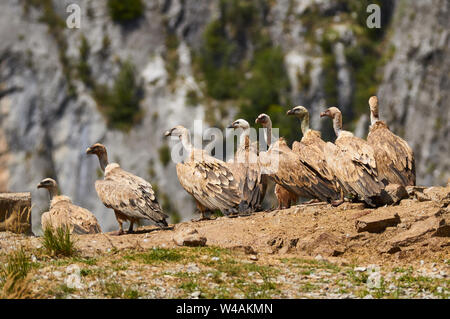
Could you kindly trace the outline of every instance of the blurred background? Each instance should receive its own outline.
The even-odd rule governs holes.
[[[170,156],[170,145],[163,135],[164,131],[179,124],[192,128],[194,119],[203,120],[206,125],[223,128],[240,116],[253,124],[258,114],[264,112],[271,116],[274,125],[290,143],[301,138],[300,125],[296,119],[285,116],[286,110],[300,104],[310,110],[312,128],[322,131],[325,140],[334,140],[330,121],[320,119],[319,113],[329,106],[338,106],[343,112],[344,128],[366,138],[369,122],[368,98],[375,93],[379,98],[381,119],[386,121],[394,132],[407,140],[415,151],[418,185],[445,185],[450,175],[449,117],[450,67],[450,2],[446,0],[413,1],[313,0],[69,0],[7,0],[0,3],[0,191],[31,191],[33,200],[33,230],[39,234],[40,214],[49,207],[47,192],[35,189],[41,178],[52,177],[58,181],[63,194],[70,196],[73,202],[94,212],[105,232],[117,228],[113,212],[101,205],[94,188],[95,180],[102,177],[97,158],[85,156],[86,148],[97,141],[107,145],[110,161],[116,161],[124,168],[150,181],[157,191],[159,200],[173,223],[192,218],[195,207],[192,200],[180,186]],[[366,7],[373,2],[381,7],[381,28],[368,29]],[[80,28],[67,28],[67,6],[74,3],[81,8]]]

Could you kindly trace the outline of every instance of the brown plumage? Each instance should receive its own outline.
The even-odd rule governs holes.
[[[68,227],[71,234],[92,234],[101,232],[100,226],[95,216],[88,210],[73,204],[70,198],[66,196],[58,195],[57,182],[50,178],[46,178],[40,182],[37,188],[46,188],[49,192],[51,198],[49,211],[44,213],[41,217],[41,225],[44,230],[48,227],[56,228],[63,227]]]
[[[327,181],[327,186],[333,195],[331,198],[334,200],[339,199],[341,195],[339,186],[335,179],[334,173],[327,164],[324,150],[326,142],[322,140],[320,132],[309,128],[309,119],[310,119],[308,110],[302,106],[297,106],[287,112],[287,115],[291,115],[295,116],[301,120],[301,130],[303,135],[301,141],[294,141],[292,148],[293,151],[299,154],[301,162],[309,167],[322,177],[323,180]]]
[[[133,231],[133,224],[140,219],[146,219],[151,221],[161,227],[168,226],[166,219],[168,216],[163,213],[150,183],[139,177],[124,170],[116,163],[109,164],[108,161],[106,148],[101,144],[97,143],[88,148],[86,154],[94,154],[98,156],[101,168],[105,175],[103,180],[97,180],[95,184],[95,188],[100,199],[106,207],[113,209],[120,227],[118,234],[123,234],[123,222],[128,221],[130,222],[129,234]]]
[[[289,148],[284,138],[280,138],[279,140],[271,144],[267,152],[259,152],[260,164],[263,173],[268,174],[273,181],[299,197],[328,201],[336,196],[329,186],[330,182],[321,177],[316,171],[302,162],[300,156]],[[271,121],[267,114],[260,114],[257,119],[268,119],[268,121],[261,122],[261,120],[257,121],[267,128],[271,127]],[[271,131],[266,134],[270,137]]]
[[[337,107],[332,107],[321,113],[320,117],[327,116],[333,119],[333,126],[337,137],[335,144],[327,142],[324,149],[326,156],[327,163],[336,177],[345,194],[353,194],[370,205],[374,205],[372,199],[380,194],[384,186],[377,178],[377,168],[373,148],[365,141],[355,136],[350,132],[342,130],[342,116],[340,111]]]
[[[267,180],[262,176],[258,161],[258,146],[256,141],[252,143],[250,141],[250,126],[248,122],[242,119],[238,119],[231,124],[228,128],[238,129],[242,129],[243,131],[240,137],[240,141],[233,161],[232,161],[235,172],[239,177],[240,180],[245,180],[245,182],[241,183],[242,189],[243,199],[246,200],[252,211],[257,211],[262,209],[261,205],[264,198],[267,187]]]
[[[175,136],[179,138],[188,154],[184,162],[176,164],[176,168],[179,181],[182,186],[195,200],[202,216],[204,218],[204,213],[208,210],[213,211],[217,209],[226,214],[248,211],[250,205],[244,198],[243,193],[247,186],[243,184],[248,180],[241,174],[236,173],[237,167],[235,163],[227,163],[211,156],[202,150],[194,149],[190,141],[189,131],[182,126],[176,126],[164,134],[167,136]]]
[[[376,96],[372,96],[369,100],[371,115],[371,124],[367,140],[374,150],[374,154],[377,165],[378,174],[378,178],[386,185],[390,183],[406,186],[414,186],[416,181],[415,172],[415,163],[413,151],[406,141],[401,138],[390,131],[388,126],[384,121],[380,121],[378,115],[378,100]]]

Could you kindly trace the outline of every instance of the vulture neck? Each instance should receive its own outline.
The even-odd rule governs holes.
[[[185,131],[187,132],[183,132],[183,133],[180,137],[180,139],[184,148],[187,152],[189,155],[193,149],[193,146],[192,146],[189,134],[189,132]]]
[[[272,142],[272,123],[270,119],[269,118],[268,124],[265,126],[266,130],[264,130],[264,135],[268,148],[271,146]]]
[[[309,130],[310,130],[309,123],[309,114],[305,114],[301,120],[301,130],[304,137]]]
[[[53,186],[55,187],[51,187],[47,188],[50,196],[50,200],[51,202],[53,198],[58,195],[58,191],[57,186]]]
[[[248,147],[249,145],[249,140],[250,128],[246,128],[240,136],[240,146],[243,146]]]
[[[333,118],[333,127],[336,135],[338,138],[342,130],[342,115],[338,113],[339,114],[335,114],[335,116]]]
[[[370,114],[371,121],[371,125],[373,125],[377,122],[379,121],[378,110],[374,111],[376,112],[372,111],[371,112],[371,116]]]
[[[109,163],[108,162],[108,157],[106,152],[105,152],[98,155],[99,160],[101,169],[104,173],[105,172],[105,168],[107,167]]]

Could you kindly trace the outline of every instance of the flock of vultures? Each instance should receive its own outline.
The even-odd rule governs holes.
[[[382,192],[388,184],[415,185],[415,166],[413,151],[405,141],[391,132],[385,122],[378,120],[378,98],[374,96],[369,99],[371,118],[370,130],[366,140],[356,137],[350,132],[342,129],[342,114],[338,108],[330,107],[319,116],[331,118],[337,139],[334,143],[322,141],[320,132],[309,128],[309,112],[302,105],[293,108],[286,113],[300,119],[303,137],[289,148],[284,138],[273,140],[271,118],[266,114],[260,114],[255,121],[265,127],[266,150],[258,149],[258,143],[250,141],[250,124],[242,119],[237,120],[228,127],[242,130],[238,147],[233,159],[226,162],[212,156],[202,149],[197,149],[191,144],[189,130],[182,126],[177,126],[166,132],[165,136],[174,136],[180,139],[187,155],[184,160],[175,166],[180,184],[194,198],[203,220],[211,212],[218,210],[228,216],[239,216],[262,210],[262,202],[265,197],[268,181],[274,182],[279,209],[288,208],[300,198],[328,202],[335,206],[340,205],[344,200],[361,201],[372,207],[379,205]],[[105,145],[97,143],[87,149],[85,153],[97,155],[104,178],[96,181],[95,188],[99,198],[105,206],[113,210],[120,227],[117,235],[124,234],[123,222],[130,222],[128,233],[132,233],[134,224],[140,219],[146,219],[161,227],[167,227],[166,216],[163,211],[149,182],[123,169],[116,163],[109,163]],[[37,186],[50,191],[50,210],[43,214],[41,219],[43,230],[48,226],[57,227],[68,226],[72,233],[81,234],[102,232],[97,220],[91,212],[73,204],[67,196],[58,195],[58,184],[52,179],[46,178]]]

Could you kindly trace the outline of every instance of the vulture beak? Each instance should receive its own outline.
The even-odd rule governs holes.
[[[233,123],[229,125],[228,124],[227,128],[235,128],[234,125],[234,123]]]
[[[257,119],[256,117],[255,123],[262,123],[260,122],[261,120],[261,119],[259,116]]]
[[[321,117],[327,116],[327,113],[325,112],[321,112],[320,114],[320,118]]]
[[[91,147],[88,147],[86,150],[86,154],[93,154],[93,149],[92,151]]]
[[[41,183],[40,182],[37,186],[38,190],[40,188],[44,188],[44,185]]]
[[[165,137],[171,136],[171,131],[166,131],[164,134]]]
[[[287,111],[286,115],[294,115],[295,113],[295,111],[294,111],[291,109]]]

